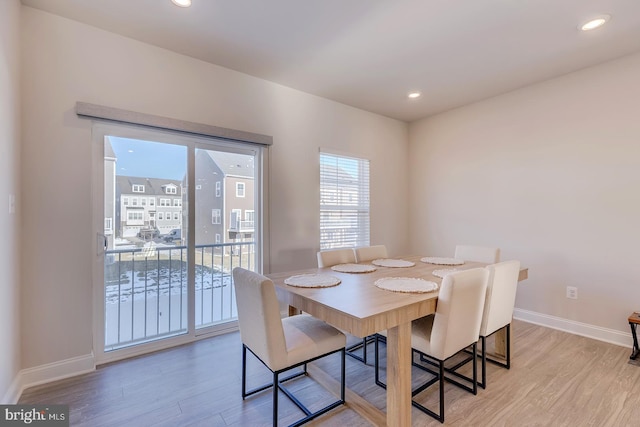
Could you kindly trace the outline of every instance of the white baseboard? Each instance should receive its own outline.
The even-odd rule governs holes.
[[[95,369],[95,362],[93,353],[48,364],[21,370],[12,383],[9,389],[4,396],[3,401],[9,404],[13,404],[17,403],[24,390],[30,387],[74,376],[94,371]]]
[[[21,396],[22,390],[20,383],[20,373],[18,373],[10,385],[8,389],[0,402],[0,404],[16,404]]]
[[[632,347],[632,337],[630,332],[626,333],[620,331],[579,322],[558,317],[540,313],[516,308],[513,315],[515,319],[551,328],[613,344],[630,348]]]

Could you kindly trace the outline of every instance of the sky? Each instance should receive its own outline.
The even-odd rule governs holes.
[[[154,142],[109,136],[109,139],[111,143],[117,159],[116,164],[116,175],[178,180],[182,180],[186,172],[187,164],[187,148],[183,146]]]

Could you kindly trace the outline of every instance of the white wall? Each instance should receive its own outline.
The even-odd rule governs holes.
[[[640,57],[639,53],[416,122],[410,125],[411,249],[420,253],[451,256],[457,243],[501,246],[503,259],[518,259],[529,268],[529,279],[519,284],[516,306],[521,309],[568,320],[628,333],[627,317],[633,310],[640,310],[640,86]],[[565,297],[565,286],[577,286],[579,299],[573,301]]]
[[[0,184],[0,228],[2,236],[0,240],[0,341],[2,348],[0,352],[0,403],[12,403],[18,390],[11,390],[15,378],[20,368],[20,322],[19,253],[19,218],[20,210],[18,205],[14,214],[9,213],[9,201],[12,194],[19,200],[19,158],[20,116],[19,41],[20,5],[19,0],[0,1]]]
[[[408,128],[406,124],[349,107],[135,41],[24,6],[23,11],[23,94],[24,114],[23,139],[24,235],[22,255],[26,261],[23,270],[23,369],[89,354],[92,347],[92,273],[93,233],[91,229],[91,178],[90,121],[76,117],[73,111],[76,100],[179,119],[265,134],[273,136],[270,197],[271,271],[279,271],[316,265],[315,253],[319,244],[319,175],[318,146],[327,147],[370,158],[372,162],[372,243],[386,243],[393,255],[408,250],[407,211],[408,177]]]

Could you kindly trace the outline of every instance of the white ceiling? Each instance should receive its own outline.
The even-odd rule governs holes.
[[[406,121],[411,121],[628,54],[640,51],[640,0],[194,0],[191,8],[178,8],[168,0],[21,0],[24,4],[212,63],[373,112]],[[592,16],[608,13],[612,18],[606,26],[590,32],[577,31],[577,26]],[[407,100],[406,93],[417,89],[424,95],[416,100]]]

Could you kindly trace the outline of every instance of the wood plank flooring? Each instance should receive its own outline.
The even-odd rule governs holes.
[[[446,426],[634,426],[640,424],[640,366],[629,364],[629,349],[514,320],[512,331],[514,351],[511,370],[488,364],[488,387],[474,396],[447,383],[446,389]],[[69,404],[71,426],[104,426],[258,426],[271,424],[271,391],[261,393],[243,401],[240,394],[241,346],[238,333],[231,333],[175,348],[99,367],[95,372],[28,389],[23,394],[19,403]],[[353,410],[363,402],[384,411],[386,404],[385,391],[373,383],[373,345],[369,345],[369,366],[347,357],[347,387],[358,396],[352,394],[351,403],[330,412],[308,424],[312,426],[371,426],[381,419],[373,414],[365,418]],[[339,378],[338,358],[333,357],[315,363],[318,369],[311,369],[311,377],[293,381],[289,387],[313,407],[322,405],[335,397],[313,380],[314,371],[319,381],[329,383]],[[280,423],[285,426],[303,415],[281,393],[280,404]],[[249,375],[251,385],[269,382],[271,374],[250,356]],[[413,408],[413,426],[438,426],[442,424]],[[437,385],[419,395],[420,402],[435,408],[437,393]],[[414,376],[417,381],[421,374],[414,369]]]

